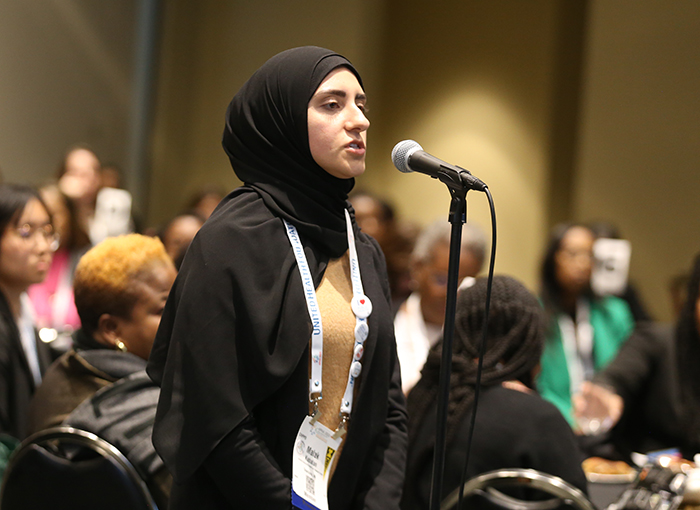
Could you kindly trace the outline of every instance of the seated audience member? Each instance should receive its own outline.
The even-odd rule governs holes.
[[[397,311],[399,305],[411,294],[410,257],[417,233],[411,225],[397,220],[393,208],[389,203],[373,194],[366,191],[356,191],[349,196],[349,200],[355,211],[355,218],[361,230],[376,239],[385,255],[392,299],[392,308]]]
[[[687,299],[687,286],[691,276],[687,274],[677,274],[670,279],[668,286],[669,294],[673,313],[674,321],[679,318]]]
[[[101,178],[101,163],[95,152],[85,144],[77,144],[68,148],[58,169],[58,186],[61,191],[72,203],[77,222],[82,231],[89,233],[94,219],[97,195],[102,185]]]
[[[573,431],[556,407],[542,399],[533,391],[533,382],[544,343],[544,324],[541,307],[536,298],[518,281],[506,276],[494,276],[489,323],[481,383],[481,389],[467,473],[467,479],[492,470],[503,468],[533,468],[559,477],[586,492],[586,481]],[[465,457],[474,398],[478,362],[486,301],[487,278],[478,278],[473,286],[458,291],[451,385],[448,406],[447,429],[447,445],[442,500],[459,486]],[[408,396],[409,428],[409,445],[407,471],[401,508],[405,510],[428,508],[431,478],[442,342],[430,350],[421,379]]]
[[[0,432],[21,440],[28,436],[27,410],[32,396],[51,360],[49,347],[38,339],[26,290],[32,284],[40,283],[47,276],[57,241],[48,210],[37,191],[25,186],[5,184],[0,186],[0,389]]]
[[[123,178],[121,169],[117,165],[109,163],[102,166],[101,177],[101,186],[106,187],[118,189],[124,189],[123,182]]]
[[[685,458],[692,459],[695,453],[700,453],[700,379],[697,374],[700,361],[700,254],[695,259],[687,289],[687,297],[675,327],[657,324],[638,329],[623,346],[614,361],[594,377],[593,381],[582,386],[582,391],[574,398],[576,415],[586,420],[595,420],[608,426],[615,425],[611,432],[611,439],[617,453],[625,458],[633,451],[642,452],[671,447],[680,447]]]
[[[75,301],[82,323],[74,338],[74,348],[51,365],[31,404],[30,422],[34,431],[66,423],[94,432],[117,446],[144,476],[157,502],[169,493],[170,479],[150,440],[159,391],[145,374],[146,364],[176,271],[160,240],[136,234],[107,239],[87,252],[81,259],[76,269],[74,284]]]
[[[542,397],[556,405],[572,426],[577,427],[573,414],[571,396],[579,391],[581,384],[610,363],[634,327],[634,320],[626,302],[614,296],[595,297],[590,288],[592,265],[594,234],[588,227],[578,224],[565,224],[554,228],[542,265],[541,298],[546,316],[547,338],[541,361],[541,371],[537,381],[537,387]]]
[[[403,391],[407,394],[420,377],[420,373],[430,348],[438,341],[442,334],[446,304],[451,224],[441,220],[433,223],[424,229],[418,237],[411,259],[411,273],[414,291],[398,310],[394,322],[398,356],[400,361]],[[483,232],[476,225],[467,223],[463,228],[460,258],[459,277],[460,281],[466,277],[475,277],[481,270],[485,256],[486,242]]]
[[[226,196],[226,192],[218,186],[212,185],[207,185],[202,188],[192,196],[188,204],[188,209],[206,221],[221,201]]]
[[[80,327],[80,321],[74,301],[73,290],[73,277],[78,260],[90,246],[89,236],[79,226],[73,210],[73,203],[54,185],[48,185],[39,191],[52,216],[54,226],[60,240],[60,245],[55,253],[46,279],[41,283],[29,286],[28,295],[34,308],[36,325],[43,341],[51,341],[52,347],[64,352],[71,346],[71,333]]]
[[[170,220],[159,235],[167,253],[174,262],[178,270],[186,251],[194,237],[201,227],[204,222],[198,215],[185,213],[177,216]]]

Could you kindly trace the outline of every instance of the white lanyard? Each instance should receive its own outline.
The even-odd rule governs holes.
[[[352,360],[345,392],[340,407],[341,423],[336,433],[344,434],[344,426],[348,419],[352,409],[354,384],[361,372],[362,368],[360,361],[363,354],[363,345],[368,335],[369,330],[367,320],[372,311],[371,301],[364,295],[353,231],[349,213],[345,209],[353,297],[351,301],[351,307],[356,319],[356,324],[354,332],[355,340]],[[286,229],[297,263],[300,273],[306,301],[313,328],[311,342],[311,374],[309,384],[310,401],[315,405],[314,418],[318,417],[318,401],[322,399],[323,331],[321,317],[312,276],[296,228],[285,220]]]
[[[590,307],[587,300],[579,299],[577,303],[575,323],[569,315],[561,314],[558,320],[569,375],[571,394],[579,391],[581,383],[592,378],[594,370],[593,353],[593,331],[590,321]]]

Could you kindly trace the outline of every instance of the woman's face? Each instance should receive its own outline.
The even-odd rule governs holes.
[[[567,231],[562,240],[559,248],[555,255],[555,276],[560,287],[565,294],[574,295],[579,295],[586,289],[589,284],[592,270],[594,237],[591,231],[584,227],[572,227]]]
[[[138,297],[128,318],[115,318],[117,325],[116,335],[124,342],[128,351],[142,358],[147,360],[153,344],[167,298],[176,276],[176,270],[172,264],[159,263],[155,265],[147,275],[139,279],[136,284],[138,288],[137,293]]]
[[[80,203],[90,204],[94,202],[101,185],[101,178],[100,173],[101,169],[99,160],[92,152],[86,149],[76,149],[67,155],[65,163],[65,173],[59,180],[58,186],[64,194],[70,198]]]
[[[31,198],[27,203],[16,224],[10,222],[3,233],[0,242],[0,281],[4,285],[19,290],[25,290],[29,285],[43,281],[51,264],[53,251],[52,246],[53,229],[50,220],[49,214],[39,200]]]
[[[361,175],[365,169],[366,135],[370,123],[365,114],[366,97],[363,90],[354,74],[346,68],[340,67],[330,72],[319,86],[309,102],[307,116],[310,151],[316,163],[330,174],[338,178],[347,179]]]

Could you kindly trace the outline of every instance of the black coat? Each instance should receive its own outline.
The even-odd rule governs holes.
[[[558,410],[550,403],[535,394],[528,394],[496,385],[482,388],[477,414],[466,480],[485,472],[503,468],[533,468],[561,478],[586,492],[587,484],[581,465],[582,458],[570,426]],[[415,465],[416,459],[409,453],[408,473],[416,473],[413,477],[407,478],[401,506],[402,510],[422,510],[428,508],[432,473],[432,455],[420,465]],[[466,452],[469,425],[471,418],[471,409],[463,416],[454,440],[448,444],[446,453],[442,500],[459,486]],[[435,428],[436,404],[430,408],[416,433],[415,451],[420,451],[427,446],[432,448],[435,438]]]
[[[18,328],[4,294],[0,291],[0,433],[8,434],[20,440],[24,439],[28,432],[28,409],[30,400],[36,388],[33,376],[31,371],[22,345]],[[36,345],[41,373],[43,374],[51,362],[51,355],[49,346],[37,339]]]
[[[234,502],[256,508],[289,508],[292,451],[297,431],[308,410],[308,346],[312,331],[299,272],[282,220],[270,212],[256,192],[243,187],[228,196],[193,241],[169,297],[147,371],[162,387],[153,441],[176,480],[171,497],[171,508],[234,508]],[[364,290],[373,303],[363,361],[363,370],[345,444],[329,489],[330,509],[385,508],[398,505],[403,478],[406,442],[406,415],[396,351],[385,262],[376,242],[354,226]],[[302,237],[315,284],[319,285],[329,257]]]
[[[630,452],[644,452],[665,448],[682,446],[685,442],[685,432],[681,424],[680,413],[678,371],[676,365],[676,348],[674,331],[670,325],[658,324],[645,324],[638,327],[621,348],[616,357],[606,368],[595,376],[594,382],[611,388],[622,397],[625,403],[625,408],[620,421],[611,432],[611,440],[618,454],[627,460]]]

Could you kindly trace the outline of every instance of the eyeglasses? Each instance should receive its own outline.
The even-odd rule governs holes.
[[[580,260],[585,262],[589,262],[593,260],[593,256],[592,252],[584,250],[579,250],[562,248],[559,250],[559,254],[567,259],[572,260]]]
[[[59,248],[60,242],[60,238],[59,234],[55,232],[52,225],[48,224],[41,226],[35,226],[28,223],[16,228],[16,230],[20,238],[22,238],[25,242],[34,241],[36,244],[37,234],[40,234],[47,243],[51,251],[55,251]]]

